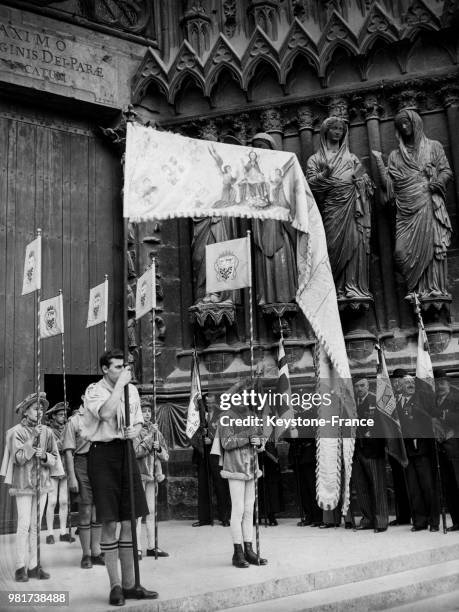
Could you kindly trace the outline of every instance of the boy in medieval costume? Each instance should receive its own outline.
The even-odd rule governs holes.
[[[30,578],[47,579],[51,576],[37,565],[37,490],[40,496],[40,524],[47,493],[52,489],[51,476],[63,476],[64,473],[55,438],[51,430],[40,422],[39,413],[49,406],[45,393],[40,393],[40,397],[35,393],[27,396],[15,409],[21,420],[17,425],[7,431],[5,450],[0,475],[4,476],[6,484],[10,485],[10,495],[15,497],[17,512],[16,553],[15,581],[27,582]],[[39,487],[37,488],[37,475],[39,479]]]
[[[252,547],[255,492],[255,474],[258,478],[261,474],[258,465],[257,452],[261,452],[264,447],[258,426],[236,426],[236,419],[242,419],[253,415],[253,409],[247,405],[237,406],[233,404],[224,416],[225,420],[221,416],[211,453],[220,455],[220,462],[222,466],[221,477],[228,479],[232,506],[230,525],[234,548],[232,563],[237,568],[247,568],[250,564],[259,565],[266,565],[268,560],[261,558],[259,560]]]
[[[95,507],[93,501],[93,494],[88,473],[88,459],[90,442],[83,438],[81,434],[82,421],[85,411],[84,402],[67,422],[64,433],[63,448],[65,455],[70,493],[77,494],[78,510],[78,533],[83,554],[80,564],[81,569],[90,569],[95,565],[105,565],[100,545],[101,537],[101,524],[97,522]]]
[[[149,511],[146,517],[147,549],[146,556],[169,557],[168,553],[159,549],[155,550],[155,508],[158,483],[162,482],[165,478],[162,469],[161,461],[168,461],[169,457],[167,444],[157,425],[151,422],[151,405],[149,399],[141,399],[141,407],[144,420],[143,426],[134,442],[134,447],[147,502]],[[139,517],[137,527],[137,540],[139,544],[139,558],[142,559],[141,546],[141,527],[142,517]]]
[[[67,476],[64,471],[64,475],[60,477],[54,477],[51,479],[52,489],[48,494],[46,517],[47,531],[46,544],[55,544],[53,531],[54,513],[57,501],[59,504],[60,541],[74,542],[76,540],[70,534],[66,532],[66,527],[69,501]],[[54,434],[62,463],[64,466],[63,455],[63,442],[67,412],[66,410],[67,406],[64,402],[60,402],[47,410],[46,414],[48,418],[48,425]]]

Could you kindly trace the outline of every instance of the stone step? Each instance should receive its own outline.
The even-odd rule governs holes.
[[[150,612],[212,612],[217,610],[278,612],[304,610],[343,612],[349,610],[361,611],[374,610],[428,596],[459,588],[459,546],[455,543],[432,548],[335,568],[306,573],[279,577],[272,577],[268,580],[259,581],[252,573],[263,568],[237,569],[228,566],[226,573],[228,578],[253,575],[255,581],[224,588],[215,588],[211,591],[179,596],[167,596],[156,601],[130,602],[127,607]],[[342,607],[342,602],[348,602],[349,607]],[[229,584],[223,578],[220,585]],[[296,607],[281,607],[284,603]]]
[[[459,590],[453,590],[455,591],[445,593],[434,597],[429,597],[421,601],[413,602],[390,608],[385,612],[431,612],[435,609],[435,612],[455,612],[459,611]]]
[[[384,610],[393,612],[405,610],[414,612],[440,610],[436,607],[420,607],[423,599],[428,598],[433,602],[432,594],[442,595],[448,590],[459,594],[459,564],[457,560],[450,561],[379,577],[322,589],[287,597],[275,599],[237,607],[226,608],[224,612],[362,612]],[[403,606],[394,609],[394,605],[398,605],[407,602],[416,602],[413,608]]]

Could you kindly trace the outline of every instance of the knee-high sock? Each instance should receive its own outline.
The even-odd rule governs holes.
[[[86,524],[78,524],[79,536],[80,541],[82,549],[83,556],[87,556],[91,554],[91,536],[90,525]]]
[[[122,587],[128,589],[133,587],[135,583],[134,571],[133,552],[133,548],[132,541],[120,540],[119,543],[119,556],[121,567]]]
[[[137,541],[138,551],[142,551],[142,540],[141,536],[142,532],[142,517],[137,518],[137,525],[136,529],[137,537]]]
[[[48,492],[47,502],[46,519],[47,531],[47,535],[53,535],[54,513],[55,507],[57,502],[59,481],[55,478],[51,478],[52,490]]]
[[[29,560],[28,567],[32,569],[37,566],[37,513],[36,503],[37,498],[35,494],[32,498],[31,517],[29,535]],[[40,496],[40,517],[38,526],[38,530],[41,531],[41,522],[46,501],[46,492]]]
[[[101,535],[102,527],[100,523],[91,522],[90,529],[90,544],[91,554],[94,556],[99,556],[101,553]]]
[[[245,482],[240,480],[232,479],[228,480],[230,490],[231,502],[232,505],[231,510],[231,520],[230,522],[232,538],[234,544],[242,544],[242,519],[244,512],[244,500]]]
[[[67,527],[68,503],[68,497],[67,478],[64,478],[58,481],[59,516],[60,524],[60,534],[65,535]]]
[[[155,494],[155,482],[147,482],[145,489],[146,497],[149,510],[149,513],[146,518],[147,545],[148,549],[153,549],[155,545],[155,501],[156,503]]]
[[[109,577],[111,590],[115,585],[121,586],[121,582],[118,569],[118,541],[108,542],[110,543],[101,542],[101,549],[104,554],[105,564]]]
[[[253,537],[253,520],[254,512],[255,490],[255,480],[244,481],[245,486],[244,497],[244,510],[242,520],[242,533],[244,542],[251,542]]]

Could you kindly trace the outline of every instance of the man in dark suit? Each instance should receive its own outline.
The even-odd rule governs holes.
[[[373,419],[374,426],[365,425],[358,428],[355,449],[352,476],[352,480],[356,490],[358,504],[363,517],[357,530],[374,529],[375,533],[386,531],[388,524],[388,508],[385,463],[385,439],[381,437],[381,429],[379,425],[379,415],[376,409],[376,398],[374,394],[369,392],[369,381],[365,378],[357,378],[354,383],[354,388],[359,419]]]
[[[443,489],[453,525],[447,531],[459,531],[459,398],[458,393],[452,390],[446,372],[442,370],[435,371],[437,410],[438,420],[434,422],[438,440],[440,465]]]
[[[398,408],[399,416],[409,462],[406,468],[407,487],[410,501],[413,524],[411,531],[415,532],[426,529],[430,525],[430,531],[439,531],[439,510],[437,480],[435,470],[435,462],[432,417],[435,413],[435,406],[429,406],[420,392],[416,392],[415,379],[411,376],[405,376],[403,380],[403,392]]]
[[[411,521],[410,504],[407,491],[405,470],[401,464],[392,455],[387,455],[391,469],[392,475],[396,519],[389,522],[389,526],[405,525],[409,525]],[[392,375],[391,380],[395,398],[399,407],[402,396],[403,378],[407,373],[403,368],[397,368]]]
[[[203,404],[202,425],[199,431],[192,439],[193,453],[192,461],[197,466],[198,484],[198,520],[191,525],[195,527],[213,524],[213,510],[211,503],[212,487],[215,491],[217,502],[217,515],[223,526],[230,526],[231,502],[229,491],[228,481],[220,476],[221,469],[218,463],[218,456],[210,454],[211,447],[214,439],[220,414],[217,399],[214,394],[203,395]]]

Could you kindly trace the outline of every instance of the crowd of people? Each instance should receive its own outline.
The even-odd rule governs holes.
[[[54,544],[54,511],[59,503],[59,541],[74,542],[68,520],[70,495],[78,504],[78,534],[81,546],[81,569],[89,569],[96,565],[105,565],[110,583],[109,604],[122,606],[127,598],[152,599],[159,595],[135,581],[130,487],[132,483],[139,561],[144,549],[147,556],[169,556],[157,546],[157,486],[164,478],[162,464],[168,460],[168,445],[152,416],[152,406],[147,398],[141,400],[121,351],[113,350],[104,353],[99,360],[103,378],[88,387],[77,410],[69,418],[64,401],[50,407],[44,393],[28,395],[15,409],[21,421],[7,432],[5,454],[1,472],[16,502],[17,516],[15,581],[26,582],[31,578],[46,579],[50,577],[37,560],[37,491],[41,516],[46,508],[47,529],[46,544]],[[376,421],[376,428],[366,426],[357,432],[352,474],[352,486],[355,496],[344,519],[344,527],[381,533],[394,525],[411,525],[411,531],[439,531],[441,505],[446,505],[451,516],[449,531],[459,531],[459,399],[445,372],[436,372],[436,400],[428,406],[418,391],[413,377],[403,370],[395,370],[392,381],[405,449],[403,465],[393,456],[387,454],[387,440],[380,436],[375,394],[370,391],[371,381],[363,377],[355,379],[354,386],[358,417]],[[234,549],[232,564],[240,569],[268,563],[253,548],[254,523],[257,519],[271,526],[278,526],[278,515],[282,510],[283,472],[277,447],[271,439],[265,440],[257,426],[221,425],[218,395],[208,395],[203,398],[200,429],[193,439],[194,455],[198,477],[198,520],[192,526],[212,525],[215,517],[230,528]],[[336,528],[342,523],[341,508],[324,512],[316,502],[316,433],[312,427],[306,431],[287,432],[288,461],[293,471],[300,527]],[[391,466],[396,518],[389,522],[389,510],[387,457]],[[232,406],[225,414],[241,419],[250,414],[251,406]],[[141,517],[146,519],[146,549],[142,545]],[[129,419],[126,423],[125,398],[129,400]],[[240,382],[229,391],[239,390],[246,383]],[[217,500],[214,518],[213,491]],[[132,446],[136,460],[130,455]]]

